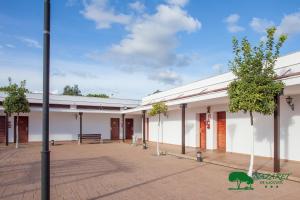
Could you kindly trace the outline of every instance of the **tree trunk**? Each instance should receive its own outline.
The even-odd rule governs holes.
[[[19,112],[17,115],[16,128],[16,148],[20,147],[19,146],[19,132],[18,128],[19,124]]]
[[[159,145],[159,138],[160,124],[160,113],[159,115],[158,126],[157,139],[157,156],[160,156]]]
[[[254,133],[253,118],[253,114],[251,110],[250,112],[251,128],[252,137],[251,150],[250,165],[249,164],[248,176],[252,177],[253,172],[254,156]]]
[[[237,181],[237,188],[240,189],[241,181]]]

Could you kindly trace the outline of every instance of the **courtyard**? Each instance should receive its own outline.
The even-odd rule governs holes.
[[[253,186],[254,190],[248,191],[237,191],[227,190],[232,187],[236,184],[228,181],[228,175],[233,169],[206,163],[199,163],[192,160],[182,159],[170,156],[155,156],[155,148],[152,147],[144,151],[140,146],[135,146],[125,143],[90,144],[62,143],[51,147],[51,199],[171,199],[282,199],[297,199],[300,194],[299,188],[300,183],[290,181],[286,181],[277,188],[267,188],[255,182]],[[13,145],[8,147],[0,146],[0,199],[40,199],[40,144],[35,143],[22,146],[16,150]]]

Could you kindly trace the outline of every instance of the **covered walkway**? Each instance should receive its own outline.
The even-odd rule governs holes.
[[[221,165],[228,166],[233,167],[231,168],[247,169],[249,164],[250,156],[248,155],[235,153],[225,152],[221,152],[214,150],[207,150],[203,152],[204,161],[210,162]],[[196,154],[199,148],[186,147],[186,155],[181,156],[181,145],[160,144],[160,150],[169,154],[170,154],[182,157],[189,158],[191,157],[196,158]],[[300,182],[300,162],[296,161],[281,160],[280,165],[281,163],[281,172],[286,173],[291,173],[291,176],[297,177]],[[273,159],[265,157],[255,156],[254,161],[254,169],[260,171],[266,171],[273,172]],[[147,143],[151,149],[156,149],[156,143],[152,142]]]

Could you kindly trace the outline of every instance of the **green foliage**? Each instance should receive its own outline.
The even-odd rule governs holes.
[[[287,38],[287,35],[280,35],[275,45],[274,36],[276,30],[275,26],[271,28],[267,29],[267,41],[261,41],[258,46],[252,47],[247,38],[243,38],[240,45],[236,38],[233,38],[233,47],[234,59],[230,63],[231,70],[236,77],[234,81],[230,83],[228,91],[229,97],[230,99],[229,108],[231,112],[236,112],[240,111],[249,112],[252,120],[252,112],[257,112],[266,115],[272,114],[276,107],[274,97],[283,91],[284,85],[281,81],[276,81],[276,74],[274,71],[274,66],[277,59],[279,57],[280,49]]]
[[[11,81],[11,79],[9,79],[9,86],[6,87],[8,88],[7,91],[8,95],[7,96],[4,100],[3,103],[4,111],[10,115],[14,113],[17,113],[19,116],[19,113],[26,113],[30,112],[29,102],[28,101],[26,97],[26,92],[29,91],[25,88],[26,82],[27,81],[21,81],[20,86],[14,83],[14,85]]]
[[[166,104],[162,102],[158,102],[160,103],[154,103],[156,104],[152,105],[152,108],[149,113],[150,116],[154,116],[158,115],[160,116],[162,114],[166,115],[168,110],[168,108]]]
[[[79,85],[74,85],[73,87],[68,85],[64,87],[63,95],[78,96],[82,96],[81,92],[78,86]]]
[[[105,94],[89,94],[85,96],[90,97],[94,97],[105,98],[109,98],[109,96]]]
[[[9,87],[7,86],[2,86],[4,87],[0,87],[0,92],[8,92],[9,91]]]
[[[245,172],[231,172],[228,178],[229,181],[232,182],[237,182],[237,189],[240,189],[241,182],[242,183],[244,182],[251,186],[254,182],[252,178],[253,177],[248,176]]]

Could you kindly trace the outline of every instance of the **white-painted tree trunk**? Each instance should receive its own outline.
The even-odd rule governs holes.
[[[248,176],[252,177],[253,172],[254,158],[254,140],[255,136],[254,127],[252,123],[251,128],[252,139],[251,144],[251,152],[250,161],[248,173]]]

